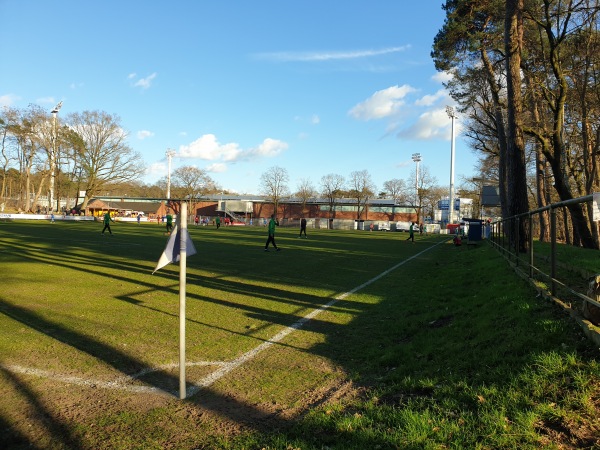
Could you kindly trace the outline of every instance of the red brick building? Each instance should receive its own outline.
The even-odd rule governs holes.
[[[255,223],[262,219],[268,219],[274,213],[284,223],[294,223],[302,218],[311,219],[321,224],[330,221],[386,222],[409,221],[417,221],[417,210],[411,205],[396,205],[393,200],[385,199],[374,199],[368,202],[359,217],[355,199],[337,199],[333,207],[325,199],[312,199],[303,204],[300,200],[294,198],[281,200],[275,213],[273,203],[263,197],[251,196],[222,195],[224,196],[209,196],[205,199],[193,202],[188,209],[188,214],[192,216],[197,215],[212,220],[217,216],[234,218],[236,222]],[[126,214],[130,211],[136,211],[143,212],[150,219],[165,215],[169,209],[177,215],[180,207],[181,200],[130,198],[102,197],[93,200],[90,205],[99,206],[100,211],[108,206],[116,213]],[[89,214],[93,214],[94,210],[90,208]]]

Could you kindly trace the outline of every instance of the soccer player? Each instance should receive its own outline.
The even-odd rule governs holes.
[[[415,223],[411,221],[411,223],[409,229],[409,237],[405,240],[411,240],[413,244],[414,242],[414,229]]]
[[[307,238],[306,231],[307,222],[305,218],[303,218],[301,219],[300,228],[300,233],[299,238],[303,236],[301,235],[304,234],[304,237]]]
[[[112,236],[112,232],[110,226],[110,221],[115,222],[112,218],[109,211],[104,215],[103,224],[104,222],[104,227],[102,231],[103,236],[107,229]]]
[[[280,225],[279,224],[279,223],[275,217],[275,214],[272,214],[268,226],[268,238],[266,242],[264,251],[269,252],[268,247],[271,242],[275,248],[278,251],[280,251],[280,248],[278,248],[275,242],[275,227]]]
[[[166,230],[167,234],[170,234],[172,230],[173,226],[173,217],[169,211],[166,216]]]

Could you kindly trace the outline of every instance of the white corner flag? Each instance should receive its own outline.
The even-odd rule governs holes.
[[[167,243],[166,247],[161,256],[153,272],[153,274],[158,270],[170,263],[177,262],[180,260],[181,244],[181,233],[184,233],[185,247],[186,255],[189,256],[196,254],[196,250],[194,245],[186,228],[180,230],[176,224]]]
[[[185,370],[186,366],[185,355],[185,334],[186,316],[185,312],[186,308],[186,285],[187,255],[191,255],[196,254],[196,250],[191,239],[187,229],[187,203],[183,201],[177,224],[173,230],[170,237],[153,273],[170,263],[180,261],[179,280],[179,324],[180,328],[179,337],[179,399],[185,399],[187,395]]]

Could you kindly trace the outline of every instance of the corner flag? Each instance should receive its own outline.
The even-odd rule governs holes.
[[[196,251],[187,229],[187,204],[185,201],[181,203],[181,210],[178,216],[178,222],[173,231],[161,256],[153,273],[171,262],[175,262],[180,261],[179,278],[179,387],[179,399],[186,399],[187,393],[185,371],[186,366],[185,355],[185,340],[186,316],[185,312],[186,308],[186,285],[187,255],[194,255]]]
[[[170,263],[177,262],[180,260],[181,241],[181,233],[184,232],[184,249],[188,257],[197,253],[188,231],[187,228],[182,230],[178,229],[178,225],[175,226],[167,243],[166,247],[161,256],[153,272],[153,274],[158,270]]]

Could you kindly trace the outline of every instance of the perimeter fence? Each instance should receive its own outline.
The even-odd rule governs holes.
[[[598,209],[598,193],[595,198],[591,195],[556,203],[515,216],[502,219],[491,223],[490,242],[498,250],[540,289],[546,292],[596,325],[600,325],[600,252],[598,243],[599,235],[599,222],[592,220]],[[588,222],[595,244],[595,248],[583,248],[573,227],[568,209],[571,205],[579,205],[586,217],[590,218]],[[527,230],[528,245],[525,252],[519,250],[519,229]]]

